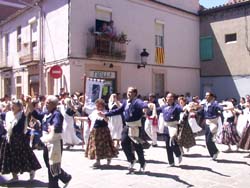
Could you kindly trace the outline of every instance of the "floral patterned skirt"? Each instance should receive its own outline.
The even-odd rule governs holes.
[[[236,127],[234,123],[230,123],[226,122],[228,123],[224,123],[221,131],[218,135],[217,140],[218,143],[227,145],[231,144],[229,145],[237,145],[239,143],[240,139],[240,138],[237,132]]]
[[[241,138],[239,143],[239,147],[242,149],[246,150],[250,150],[250,128],[249,123],[248,125],[244,130]]]
[[[6,138],[3,138],[0,147],[0,173],[5,174],[12,173],[16,173],[16,174],[25,172],[29,172],[33,170],[36,170],[41,168],[41,166],[39,162],[34,153],[30,147],[27,139],[25,135],[12,135],[9,143]]]
[[[108,127],[101,127],[99,128],[93,128],[90,134],[89,138],[88,143],[85,154],[85,157],[87,157],[90,159],[96,159],[100,160],[101,159],[105,159],[112,158],[116,156],[118,152],[114,146],[114,144],[110,134],[110,131]]]

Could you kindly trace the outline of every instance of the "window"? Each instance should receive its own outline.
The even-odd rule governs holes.
[[[38,47],[37,46],[37,41],[33,41],[32,44],[32,48]]]
[[[4,93],[10,96],[11,96],[11,78],[4,78]]]
[[[22,43],[21,36],[21,26],[18,26],[17,29],[17,52],[21,51],[21,41]]]
[[[16,79],[16,84],[21,84],[22,82],[22,77],[21,76],[17,76]]]
[[[163,49],[164,45],[164,24],[155,23],[155,46],[158,47],[162,47]]]
[[[20,98],[22,93],[22,87],[21,86],[17,86],[16,89],[16,94],[17,98]]]
[[[20,97],[22,93],[22,76],[16,76],[16,92],[17,98],[21,98]]]
[[[165,59],[164,48],[164,23],[162,21],[156,20],[155,23],[155,48],[156,46],[155,51],[155,60],[156,64],[164,64]]]
[[[201,61],[212,60],[213,58],[213,38],[210,36],[206,36],[208,37],[201,37],[200,40],[200,59]]]
[[[9,34],[5,34],[5,57],[7,58],[9,55]]]
[[[112,10],[109,8],[104,7],[97,5],[96,8],[96,24],[95,22],[96,26],[95,24],[96,31],[101,32],[103,23],[107,23],[107,24],[111,21],[112,15]]]
[[[20,36],[21,34],[21,26],[18,26],[17,29],[17,36]]]
[[[225,37],[225,43],[236,42],[237,41],[237,37],[236,33],[232,34],[226,34]]]

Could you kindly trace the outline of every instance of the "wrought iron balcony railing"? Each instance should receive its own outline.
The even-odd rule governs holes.
[[[96,32],[92,33],[90,33],[88,37],[87,50],[87,57],[91,58],[92,57],[96,57],[108,59],[113,59],[124,60],[126,57],[126,52],[127,40],[116,38],[118,37],[110,37],[102,33]]]

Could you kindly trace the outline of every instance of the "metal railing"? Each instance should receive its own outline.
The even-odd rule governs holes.
[[[97,32],[93,33],[90,33],[88,36],[87,51],[87,57],[98,57],[110,59],[117,59],[124,60],[126,57],[126,51],[127,41],[125,40],[119,40],[116,38],[108,37],[110,36]]]

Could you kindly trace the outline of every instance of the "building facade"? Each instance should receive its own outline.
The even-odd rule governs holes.
[[[71,93],[77,91],[83,91],[83,76],[106,80],[102,95],[107,96],[113,92],[125,93],[128,86],[136,86],[142,96],[153,91],[161,96],[167,91],[172,91],[182,95],[189,91],[192,95],[198,95],[200,91],[199,32],[199,19],[198,15],[199,5],[198,0],[185,1],[163,0],[159,1],[137,0],[55,0],[51,1],[43,0],[19,14],[15,17],[1,24],[1,60],[0,69],[1,89],[1,95],[10,94],[17,96],[21,93],[28,94],[58,94],[61,87]],[[51,77],[50,70],[55,65],[59,65],[63,73],[59,80]],[[115,32],[115,36],[106,35],[102,28],[109,25],[112,19]],[[149,54],[146,65],[142,63],[140,55],[144,48]]]
[[[200,49],[201,71],[201,94],[203,94],[209,90],[215,92],[219,99],[224,99],[230,97],[234,97],[237,99],[250,93],[250,88],[249,84],[250,78],[250,40],[249,36],[250,34],[249,30],[250,26],[250,1],[230,1],[232,3],[210,9],[206,9],[200,12]]]

